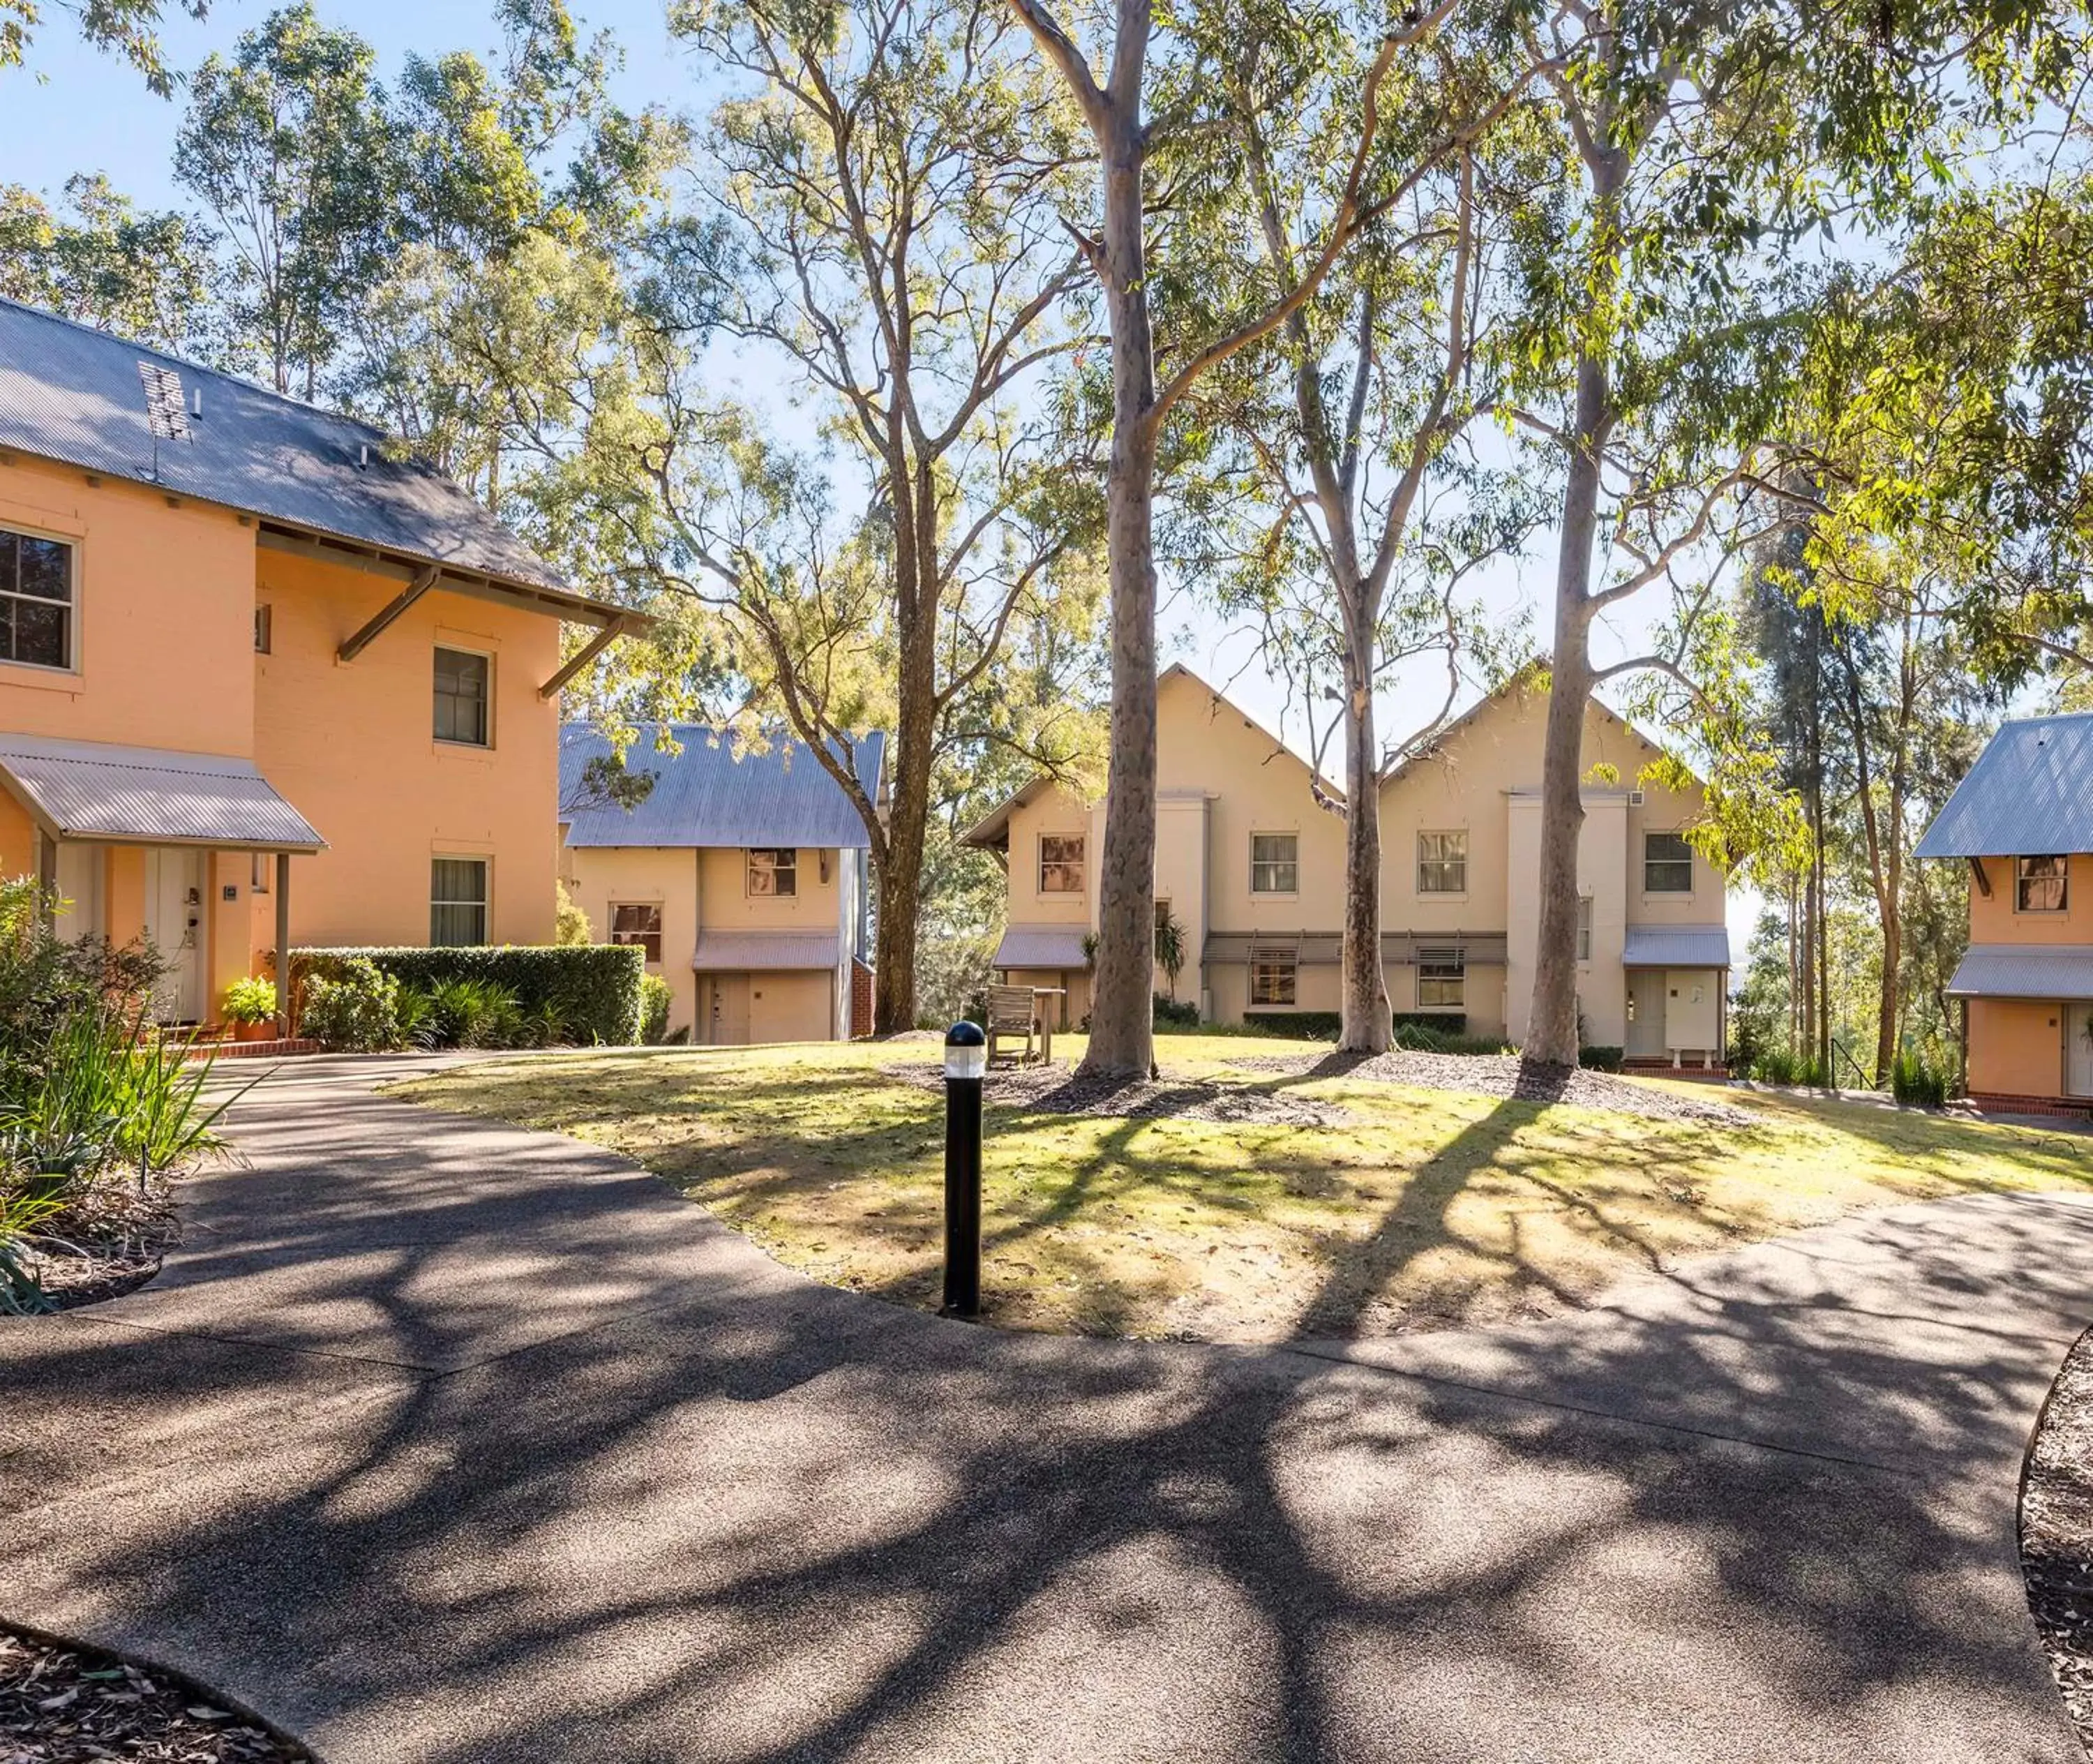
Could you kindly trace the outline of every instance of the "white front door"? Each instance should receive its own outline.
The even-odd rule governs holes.
[[[2067,1095],[2093,1099],[2093,1002],[2082,1000],[2065,1003],[2059,1010],[2066,1038],[2065,1068]]]
[[[198,1022],[204,1016],[202,943],[204,853],[199,851],[176,848],[149,848],[145,853],[145,930],[168,970],[155,996],[156,1015],[164,1022]]]
[[[1666,1055],[1665,973],[1662,970],[1638,968],[1627,970],[1627,1017],[1624,1051],[1627,1057],[1636,1059],[1658,1059]]]

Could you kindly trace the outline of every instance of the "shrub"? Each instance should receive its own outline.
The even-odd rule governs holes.
[[[1465,1012],[1395,1012],[1392,1014],[1392,1024],[1398,1030],[1408,1027],[1426,1030],[1440,1036],[1462,1037],[1467,1032]]]
[[[1397,1022],[1393,1030],[1393,1045],[1400,1048],[1437,1053],[1470,1055],[1497,1055],[1514,1051],[1500,1038],[1444,1031],[1428,1024],[1407,1017]]]
[[[276,1014],[277,1000],[275,986],[269,981],[258,977],[247,977],[232,982],[226,990],[221,1012],[226,1021],[237,1024],[256,1024],[271,1021]]]
[[[1578,1064],[1585,1068],[1617,1073],[1622,1069],[1625,1050],[1621,1047],[1600,1044],[1580,1047]]]
[[[1942,1107],[1948,1099],[1949,1081],[1947,1072],[1930,1064],[1920,1051],[1908,1048],[1900,1052],[1893,1063],[1891,1073],[1891,1088],[1895,1099],[1899,1103],[1934,1108]]]
[[[674,996],[673,989],[665,977],[652,974],[643,976],[642,986],[644,1012],[641,1038],[648,1045],[659,1045],[666,1041]]]
[[[556,913],[555,945],[561,947],[587,946],[595,943],[594,932],[586,912],[570,895],[563,881],[556,880]]]
[[[995,938],[952,934],[926,925],[919,935],[916,956],[916,1027],[942,1029],[963,1018],[977,1020],[985,1014],[986,993],[994,980],[993,957],[998,943]]]
[[[644,951],[635,945],[308,949],[293,952],[297,970],[311,977],[329,977],[347,960],[366,960],[402,984],[431,995],[445,981],[469,980],[486,982],[505,990],[524,1017],[541,1026],[549,1006],[560,1027],[553,1039],[621,1045],[637,1043],[642,1030]]]
[[[327,972],[310,973],[301,990],[298,1030],[329,1051],[363,1052],[387,1051],[403,1045],[398,1010],[401,982],[365,956],[351,956],[329,965]]]
[[[1341,1021],[1338,1012],[1313,1011],[1281,1012],[1246,1011],[1244,1023],[1274,1035],[1308,1040],[1334,1040],[1340,1032]]]
[[[1200,1013],[1196,1002],[1181,1002],[1159,994],[1153,995],[1154,1024],[1157,1029],[1198,1029],[1200,1025]]]

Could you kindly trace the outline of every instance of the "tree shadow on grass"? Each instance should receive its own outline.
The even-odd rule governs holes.
[[[425,1761],[1066,1758],[1392,1759],[1555,1757],[2022,1760],[2053,1757],[2046,1679],[2020,1608],[2009,1541],[2017,1435],[2053,1366],[2044,1331],[2093,1303],[2068,1270],[2093,1258],[2093,1219],[2055,1203],[1992,1207],[1973,1257],[1969,1218],[1910,1224],[1878,1274],[1909,1315],[1965,1318],[1952,1354],[1893,1328],[1829,1369],[1823,1330],[1864,1315],[1821,1294],[1710,1276],[1672,1320],[1594,1318],[1577,1337],[1506,1335],[1487,1390],[1461,1367],[1400,1375],[1285,1353],[1029,1340],[935,1322],[786,1276],[736,1240],[607,1176],[557,1179],[573,1148],[375,1103],[301,1122],[288,1105],[258,1141],[254,1220],[272,1194],[313,1215],[277,1241],[311,1282],[281,1301],[272,1348],[68,1320],[0,1331],[0,1377],[14,1455],[34,1462],[35,1494],[17,1488],[1,1611],[164,1657],[302,1730],[331,1758]],[[640,1299],[607,1303],[594,1324],[429,1372],[412,1367],[427,1343],[464,1350],[493,1320],[428,1281],[466,1235],[492,1249],[550,1220],[578,1242],[625,1242],[660,1264]],[[1380,1224],[1373,1274],[1330,1281],[1317,1304],[1340,1319],[1445,1229],[1452,1187],[1400,1198]],[[411,1142],[429,1204],[370,1261],[353,1220],[406,1203],[370,1177],[378,1146]],[[337,1307],[353,1292],[386,1320],[392,1366],[329,1354]],[[1594,1415],[1606,1392],[1696,1391],[1692,1429]],[[1784,1402],[1809,1407],[1846,1454],[1762,1442]],[[1468,1130],[1485,1158],[1523,1111],[1507,1103]],[[228,1307],[249,1290],[231,1243],[216,1286]]]

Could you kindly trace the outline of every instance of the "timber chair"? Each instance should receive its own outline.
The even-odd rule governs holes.
[[[994,986],[988,988],[986,1028],[989,1064],[996,1063],[1000,1043],[1023,1039],[1023,1052],[1014,1056],[1016,1064],[1031,1064],[1038,1057],[1034,992],[1029,986]]]

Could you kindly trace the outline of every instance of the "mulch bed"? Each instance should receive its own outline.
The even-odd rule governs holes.
[[[2078,1342],[2054,1385],[2029,1456],[2021,1504],[2021,1556],[2030,1609],[2072,1722],[2093,1757],[2093,1330]]]
[[[1566,1103],[1669,1121],[1736,1127],[1755,1125],[1753,1116],[1728,1103],[1680,1095],[1606,1073],[1525,1061],[1515,1055],[1442,1054],[1411,1050],[1398,1050],[1371,1057],[1329,1052],[1246,1057],[1233,1063],[1246,1070],[1284,1073],[1301,1077],[1360,1079],[1534,1102]]]
[[[89,1764],[113,1758],[147,1764],[313,1764],[310,1752],[270,1732],[193,1684],[171,1674],[141,1668],[98,1651],[48,1643],[0,1628],[0,1764]]]
[[[61,1213],[38,1228],[32,1240],[34,1271],[53,1309],[66,1309],[116,1298],[145,1284],[158,1273],[165,1254],[178,1241],[178,1224],[166,1178],[156,1175],[142,1193],[133,1177],[110,1174],[96,1181]]]
[[[1211,1079],[1120,1081],[1080,1075],[1064,1064],[994,1068],[986,1082],[985,1103],[991,1107],[1109,1119],[1178,1119],[1238,1125],[1268,1125],[1315,1128],[1343,1125],[1354,1118],[1341,1107],[1261,1085]],[[943,1089],[942,1068],[895,1068],[896,1075],[924,1088]]]

